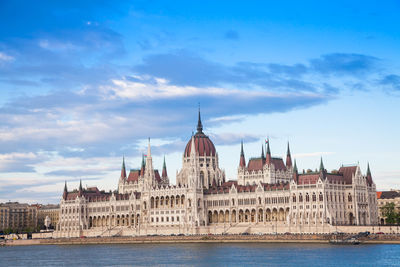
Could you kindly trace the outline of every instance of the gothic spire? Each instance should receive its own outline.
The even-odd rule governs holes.
[[[246,164],[245,159],[243,147],[243,139],[241,142],[241,146],[240,161],[240,167],[245,167]]]
[[[367,168],[367,176],[371,176],[370,165],[369,167],[369,163],[368,161]]]
[[[298,182],[298,171],[297,167],[296,160],[294,160],[293,175],[293,179],[294,179],[297,184]]]
[[[200,107],[199,105],[198,116],[198,120],[197,129],[197,133],[202,133],[203,128],[201,120]]]
[[[269,143],[269,139],[268,138],[266,142],[267,144],[266,160],[266,163],[269,165],[272,161],[270,147]]]
[[[126,177],[126,171],[125,164],[124,155],[123,157],[123,161],[121,171],[121,178],[125,179]]]
[[[263,161],[265,159],[264,150],[264,145],[262,145],[261,159],[262,157]]]
[[[80,178],[79,192],[79,196],[82,196],[83,193],[82,182]]]
[[[148,139],[148,147],[147,154],[147,158],[151,158],[151,149],[150,140],[150,136]]]
[[[288,141],[287,150],[286,165],[287,168],[291,167],[292,165],[291,155],[289,146],[289,142]]]
[[[368,162],[367,169],[367,176],[366,176],[368,184],[371,185],[372,185],[373,182],[371,173],[369,164]]]
[[[65,183],[63,195],[63,199],[66,200],[68,193],[67,187],[67,183],[65,180]]]
[[[324,172],[325,170],[322,158],[321,156],[320,167],[320,172]]]
[[[162,177],[165,178],[167,177],[167,171],[165,159],[165,155],[164,157],[163,166],[162,173]]]
[[[142,162],[141,166],[140,175],[143,176],[145,171],[145,165],[144,154],[142,154]]]

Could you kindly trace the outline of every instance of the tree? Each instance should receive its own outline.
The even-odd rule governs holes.
[[[399,222],[400,220],[400,214],[396,212],[395,208],[395,204],[392,202],[386,204],[380,209],[382,210],[382,214],[385,218],[386,224],[394,224]]]

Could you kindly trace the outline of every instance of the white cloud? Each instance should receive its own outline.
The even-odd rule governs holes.
[[[13,61],[15,58],[2,52],[0,52],[0,61]]]
[[[103,93],[105,98],[109,98],[111,99],[116,98],[137,100],[142,98],[157,99],[184,97],[200,95],[217,96],[239,96],[244,98],[249,97],[280,97],[282,98],[287,97],[302,96],[323,97],[322,95],[314,93],[288,93],[290,92],[278,93],[259,89],[259,90],[246,91],[235,89],[212,87],[179,86],[170,84],[168,80],[160,78],[150,78],[146,76],[133,76],[138,81],[131,81],[126,79],[112,80],[113,85],[101,86],[100,89]]]

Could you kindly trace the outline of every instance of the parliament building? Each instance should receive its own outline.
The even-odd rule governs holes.
[[[66,183],[60,204],[59,220],[55,234],[59,237],[90,236],[127,236],[161,234],[206,234],[300,232],[316,233],[329,231],[333,227],[351,225],[378,225],[378,215],[376,189],[369,167],[364,175],[359,166],[341,166],[337,171],[327,172],[321,159],[319,171],[299,172],[288,147],[285,161],[281,158],[271,156],[270,143],[262,146],[261,156],[246,161],[242,142],[237,173],[237,180],[226,180],[225,173],[219,166],[218,153],[212,141],[204,132],[199,111],[198,118],[197,131],[189,140],[184,151],[182,161],[182,168],[176,175],[176,185],[170,184],[165,161],[161,173],[153,167],[150,139],[147,150],[147,158],[143,157],[140,169],[131,170],[127,174],[124,159],[122,163],[121,174],[118,181],[118,190],[111,192],[100,191],[97,187],[83,188],[81,182],[78,189],[68,191]]]

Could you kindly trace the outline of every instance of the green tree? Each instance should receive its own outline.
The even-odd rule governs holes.
[[[396,212],[395,205],[393,202],[391,202],[386,204],[380,209],[382,210],[382,214],[386,219],[386,224],[394,224],[399,222],[400,221],[400,217],[399,213]]]

